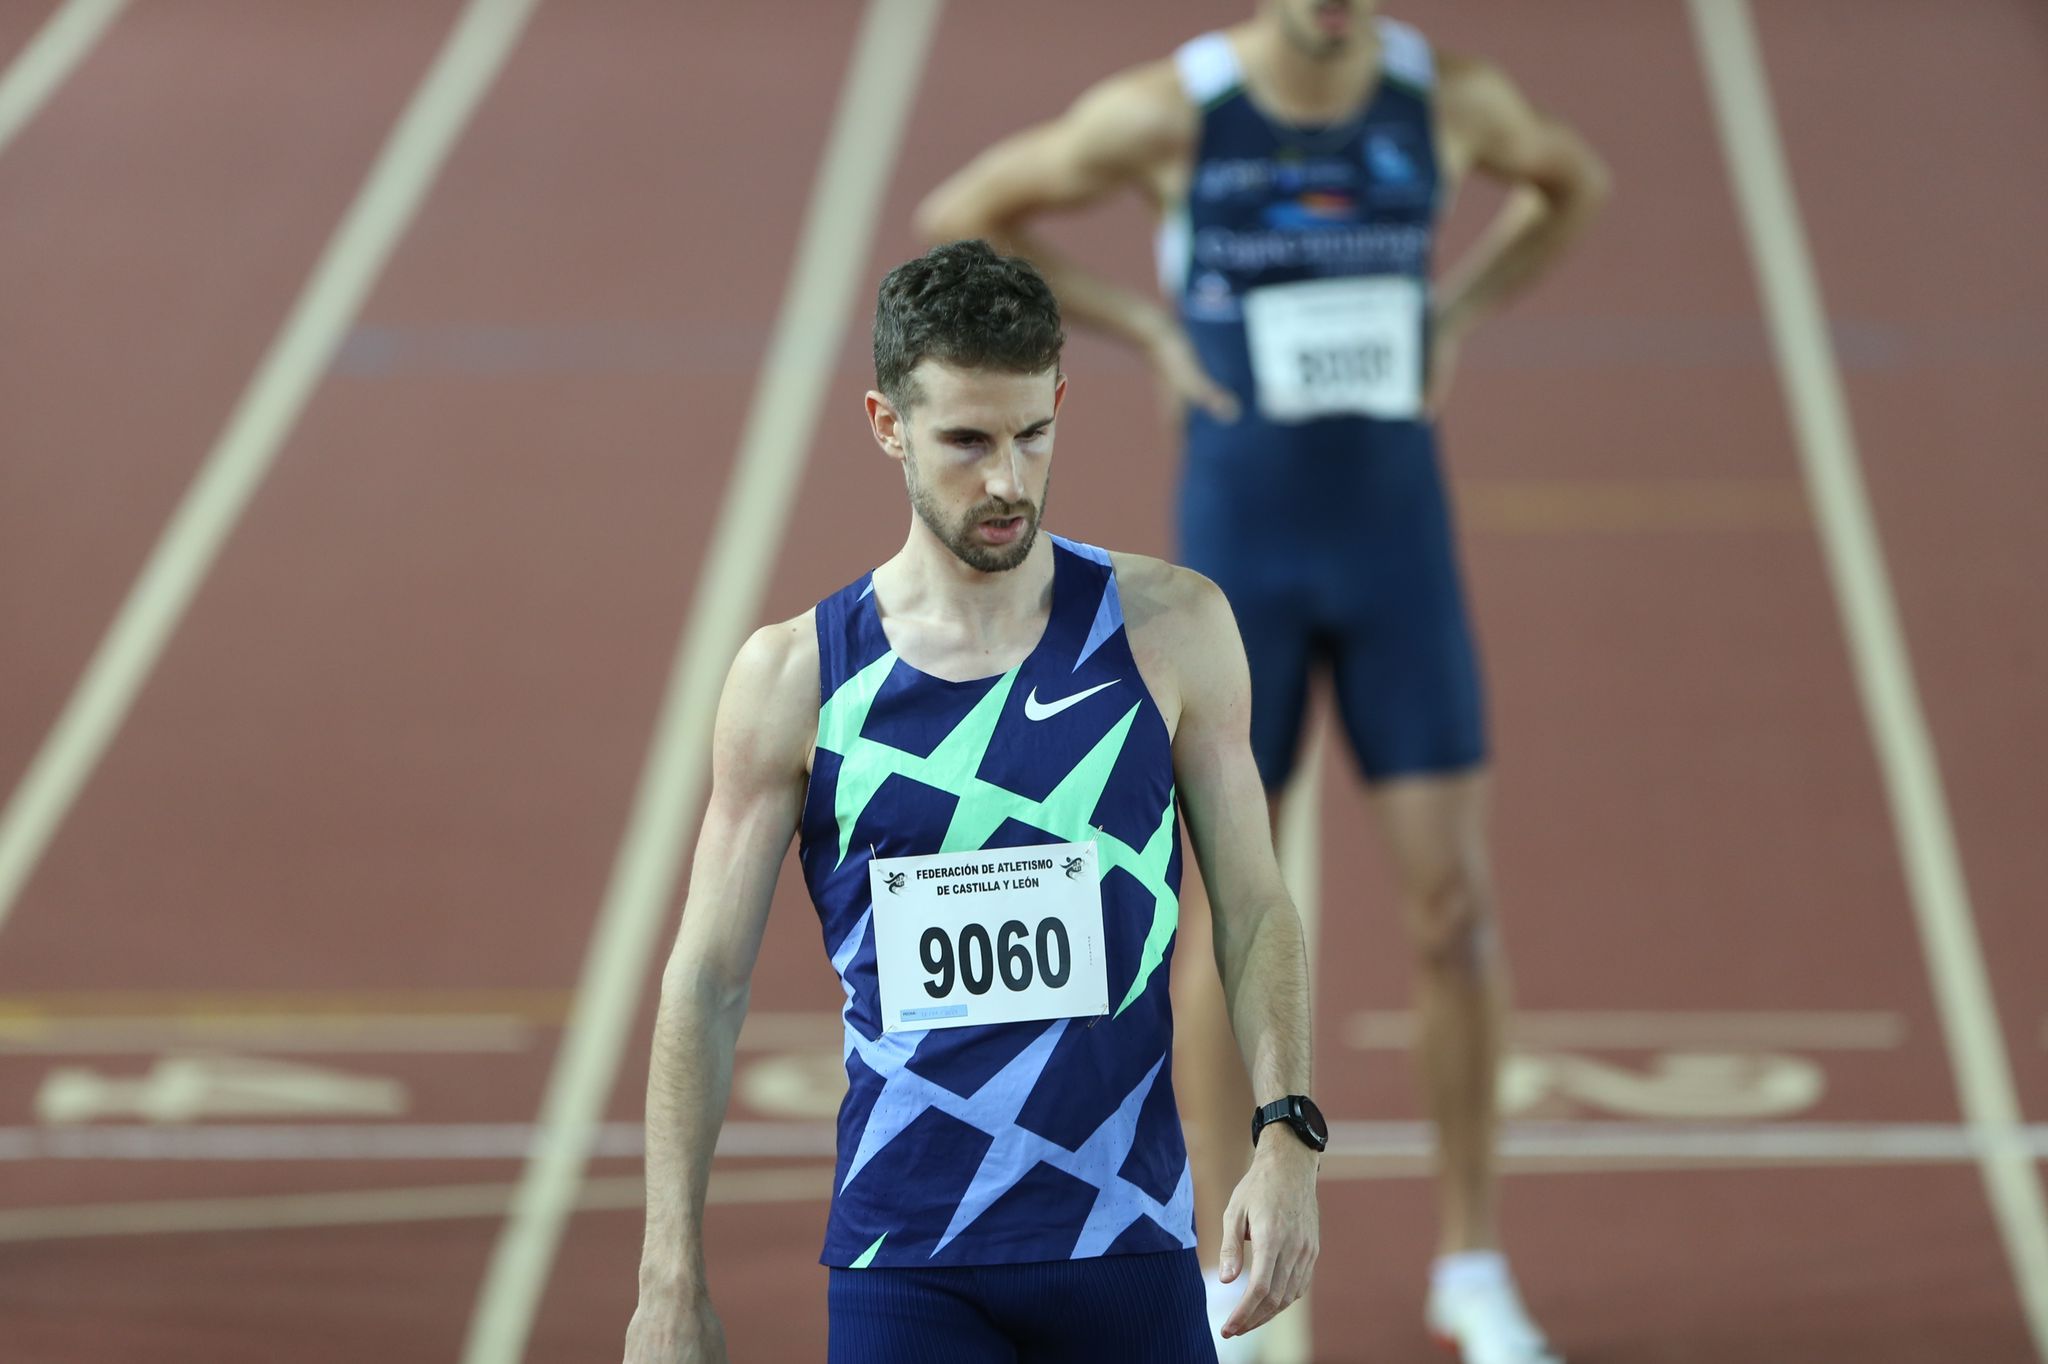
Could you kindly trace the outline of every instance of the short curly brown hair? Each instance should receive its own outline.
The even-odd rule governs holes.
[[[927,357],[963,367],[1032,374],[1058,367],[1064,339],[1058,304],[1046,281],[1026,259],[999,255],[985,240],[963,240],[941,245],[889,272],[879,288],[873,335],[876,387],[903,413],[921,398],[911,372]]]

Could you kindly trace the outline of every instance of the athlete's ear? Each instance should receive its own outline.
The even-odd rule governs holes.
[[[1067,376],[1062,372],[1056,372],[1056,383],[1054,399],[1054,408],[1056,417],[1062,403],[1067,386]]]
[[[878,391],[870,390],[865,394],[865,406],[872,433],[876,441],[889,456],[900,461],[905,457],[906,421],[886,396]]]

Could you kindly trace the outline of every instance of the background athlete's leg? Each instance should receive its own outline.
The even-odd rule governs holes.
[[[1509,995],[1508,971],[1498,932],[1486,845],[1487,781],[1483,771],[1458,775],[1411,777],[1381,782],[1374,797],[1395,871],[1413,957],[1419,1064],[1429,1111],[1437,1126],[1440,1199],[1440,1253],[1498,1248],[1495,1141],[1498,1118],[1496,1088]]]
[[[1437,1136],[1440,1242],[1426,1314],[1434,1330],[1456,1342],[1466,1358],[1529,1364],[1553,1358],[1521,1305],[1499,1245],[1495,1146],[1498,1126],[1497,1085],[1509,999],[1508,969],[1496,919],[1487,842],[1488,793],[1482,687],[1434,462],[1426,443],[1406,452],[1417,495],[1403,501],[1411,515],[1371,543],[1381,552],[1379,592],[1358,598],[1359,614],[1336,654],[1339,706],[1362,767],[1371,781],[1409,933],[1414,970],[1420,1075]]]

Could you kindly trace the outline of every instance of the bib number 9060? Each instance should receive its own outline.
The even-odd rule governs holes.
[[[984,924],[970,922],[959,929],[957,944],[942,926],[927,927],[920,940],[920,957],[931,978],[924,982],[924,990],[935,1000],[952,995],[957,972],[960,985],[971,995],[986,995],[998,976],[1005,988],[1015,993],[1028,989],[1036,977],[1055,990],[1064,986],[1071,975],[1072,951],[1068,930],[1060,919],[1049,917],[1039,921],[1035,934],[1022,920],[1010,919],[1000,925],[993,940]]]
[[[884,1030],[928,1029],[1106,1014],[1108,994],[1101,891],[1096,844],[1088,842],[880,859],[869,863],[876,968]]]

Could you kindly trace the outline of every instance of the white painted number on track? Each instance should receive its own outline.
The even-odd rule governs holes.
[[[1733,1120],[1779,1118],[1811,1109],[1825,1091],[1825,1073],[1817,1063],[1789,1055],[1722,1052],[1673,1052],[1660,1054],[1642,1069],[1570,1053],[1538,1053],[1513,1055],[1503,1068],[1500,1093],[1502,1111],[1510,1116],[1562,1116],[1558,1106],[1579,1106],[1625,1117],[1664,1120]]]
[[[47,1125],[75,1124],[104,1119],[138,1118],[155,1123],[186,1123],[222,1117],[395,1116],[407,1111],[406,1087],[394,1080],[357,1075],[300,1064],[250,1058],[209,1056],[164,1058],[144,1075],[130,1078],[110,1076],[88,1067],[62,1067],[49,1073],[35,1100],[36,1117]]]

